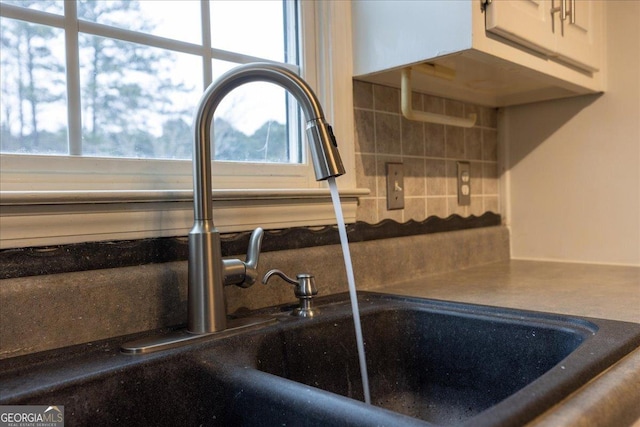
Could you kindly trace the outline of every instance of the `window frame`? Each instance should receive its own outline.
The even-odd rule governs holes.
[[[0,248],[35,246],[100,240],[131,239],[165,236],[186,235],[193,222],[192,203],[192,167],[190,161],[92,158],[3,154],[0,158]],[[276,228],[293,226],[334,224],[335,220],[325,184],[316,182],[310,162],[302,165],[237,164],[217,161],[213,167],[214,217],[217,228],[224,232],[247,230],[257,226]],[[316,91],[329,121],[333,124],[347,171],[354,171],[354,157],[351,73],[351,35],[350,4],[346,2],[301,2],[300,9],[303,30],[301,36],[304,54],[302,65],[303,76]],[[337,179],[345,202],[343,208],[347,222],[354,222],[358,195],[364,195],[368,191],[356,189],[353,173]],[[69,18],[42,12],[35,12],[46,23]],[[14,6],[8,13],[3,9],[3,17],[13,17],[20,14]],[[72,57],[66,60],[78,61]]]
[[[28,154],[29,163],[33,165],[30,169],[56,176],[47,182],[33,181],[30,190],[50,191],[65,190],[81,181],[87,191],[108,189],[111,185],[111,178],[90,177],[78,180],[78,176],[89,175],[97,169],[109,170],[111,174],[130,176],[142,167],[148,175],[154,168],[162,172],[169,170],[174,171],[170,181],[163,182],[161,173],[155,175],[151,184],[143,179],[137,182],[132,182],[128,188],[144,188],[150,185],[170,188],[191,186],[191,161],[180,159],[142,159],[87,157],[82,156],[82,134],[80,98],[81,94],[79,72],[78,43],[79,33],[109,38],[155,48],[166,49],[176,52],[195,55],[203,60],[203,89],[212,83],[212,63],[214,59],[242,63],[266,60],[250,56],[211,48],[209,21],[205,17],[209,15],[209,2],[201,1],[203,40],[201,45],[113,27],[98,23],[77,19],[77,2],[64,2],[64,15],[60,15],[28,9],[3,3],[3,16],[57,28],[64,30],[66,50],[69,155],[53,156]],[[214,161],[213,176],[215,188],[243,188],[248,185],[252,187],[276,188],[288,182],[288,186],[304,188],[309,186],[314,176],[310,173],[307,157],[303,155],[301,164],[272,164]],[[303,71],[306,65],[281,64],[302,75],[312,84],[315,77],[312,73],[307,77]],[[67,174],[67,180],[63,181],[60,171],[74,171]],[[7,153],[8,159],[14,159],[24,155]],[[281,177],[275,182],[265,181],[265,177]],[[290,117],[298,114],[293,108],[289,108]],[[293,133],[302,134],[295,123]],[[298,18],[301,22],[305,19],[301,11]],[[51,157],[57,157],[52,165],[50,161]],[[5,183],[13,190],[10,180]],[[304,45],[300,50],[308,48]]]

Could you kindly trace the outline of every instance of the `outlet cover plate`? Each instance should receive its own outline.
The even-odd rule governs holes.
[[[403,163],[386,163],[387,193],[387,209],[391,210],[404,209],[404,178]]]
[[[458,205],[463,206],[469,206],[471,203],[471,197],[470,162],[457,162],[457,176],[458,198]]]

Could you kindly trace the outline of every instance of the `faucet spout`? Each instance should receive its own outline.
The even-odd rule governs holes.
[[[215,110],[223,98],[233,89],[246,83],[259,81],[277,84],[292,94],[303,110],[306,120],[306,132],[316,177],[318,181],[342,175],[345,171],[337,147],[337,143],[331,127],[326,121],[320,103],[310,86],[301,78],[286,67],[267,63],[254,63],[237,67],[228,72],[207,88],[200,100],[194,118],[193,180],[194,184],[194,224],[189,236],[188,332],[195,334],[202,334],[216,332],[226,329],[226,309],[224,301],[224,264],[221,257],[220,236],[213,222],[211,156],[211,127]]]

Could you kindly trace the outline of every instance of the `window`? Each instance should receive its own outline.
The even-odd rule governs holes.
[[[350,7],[347,2],[259,1],[254,3],[225,1],[124,1],[0,0],[0,16],[2,28],[0,186],[0,248],[80,241],[187,234],[191,221],[191,125],[193,111],[203,89],[216,77],[236,65],[256,61],[278,61],[300,73],[315,88],[340,141],[340,152],[347,167],[353,162],[351,78],[350,33]],[[332,213],[318,208],[325,193],[322,184],[316,183],[301,138],[298,109],[281,88],[267,84],[252,83],[232,91],[218,107],[214,121],[214,191],[216,224],[222,231],[245,230],[257,225],[268,227],[333,223]],[[355,181],[351,175],[342,187],[352,188]]]
[[[80,1],[66,6],[60,1],[5,1],[2,7],[19,15],[19,19],[2,18],[2,102],[0,152],[16,154],[71,155],[86,157],[172,159],[191,159],[190,125],[192,113],[204,86],[239,63],[264,60],[289,64],[299,72],[298,14],[295,2],[277,0],[246,2],[219,1],[210,3],[163,1]],[[222,161],[246,161],[284,163],[302,163],[296,111],[288,109],[285,91],[273,85],[255,83],[232,92],[218,108],[215,123],[214,159]]]

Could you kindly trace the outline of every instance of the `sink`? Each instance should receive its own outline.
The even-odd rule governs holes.
[[[243,391],[225,403],[234,423],[253,425],[266,418],[283,425],[296,425],[304,418],[304,425],[420,425],[521,426],[546,411],[629,352],[640,345],[640,324],[592,319],[361,292],[360,305],[373,406],[363,404],[363,394],[353,325],[348,300],[327,301],[317,318],[300,321],[284,314],[279,325],[261,330],[256,337],[244,336],[244,343],[212,356],[208,365],[213,375],[226,380],[225,387],[238,387]],[[242,412],[242,407],[259,407],[259,411]]]
[[[320,314],[314,319],[300,319],[287,315],[291,307],[274,307],[258,311],[279,320],[274,324],[149,355],[135,356],[120,354],[118,345],[132,338],[128,337],[0,361],[0,404],[53,404],[65,406],[65,425],[294,425],[315,426],[430,425],[515,426],[527,424],[640,345],[640,324],[574,317],[371,293],[359,293],[359,300],[371,388],[372,406],[362,402],[363,395],[350,307],[346,294],[317,299]]]
[[[430,422],[446,424],[458,423],[472,417],[493,406],[534,381],[557,365],[598,330],[592,323],[544,318],[529,318],[501,316],[437,309],[400,307],[363,314],[362,322],[371,387],[372,404]],[[257,366],[259,370],[355,399],[364,400],[352,319],[343,319],[286,329],[263,343],[257,354]],[[572,364],[568,361],[558,368],[565,370]]]

